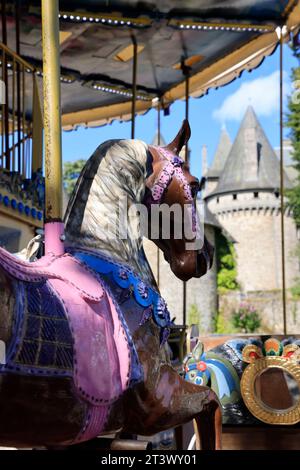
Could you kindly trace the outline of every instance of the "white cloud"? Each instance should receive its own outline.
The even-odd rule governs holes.
[[[276,71],[267,76],[245,82],[241,84],[237,91],[226,98],[220,108],[213,111],[213,117],[222,122],[230,120],[240,121],[245,113],[247,107],[251,104],[259,116],[270,116],[279,110],[279,71]],[[290,93],[290,86],[287,73],[285,71],[283,76],[284,80],[283,86],[285,97]]]

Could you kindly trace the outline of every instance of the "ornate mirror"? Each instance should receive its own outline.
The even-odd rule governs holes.
[[[244,402],[251,413],[257,418],[265,423],[274,424],[284,424],[289,425],[294,424],[300,421],[300,380],[299,349],[297,345],[289,345],[282,349],[276,348],[277,354],[274,353],[275,349],[270,347],[271,342],[277,341],[272,338],[265,342],[263,350],[254,345],[249,345],[244,348],[243,353],[243,360],[249,364],[244,371],[241,381],[241,391]]]

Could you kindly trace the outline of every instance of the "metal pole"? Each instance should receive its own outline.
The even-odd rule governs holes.
[[[184,64],[183,73],[184,73],[186,77],[185,82],[185,117],[187,121],[189,117],[189,69]],[[187,294],[186,283],[184,280],[183,285],[183,325],[186,325],[187,303]],[[186,144],[185,151],[185,156],[186,164],[189,164],[189,159],[188,144]]]
[[[281,199],[280,197],[281,212],[280,210],[281,218],[281,243],[282,265],[282,293],[283,315],[283,329],[285,336],[287,333],[286,303],[286,286],[285,263],[285,235],[284,212],[284,169],[283,146],[283,38],[282,29],[281,27],[280,36],[280,191]]]
[[[45,217],[46,221],[60,221],[62,217],[62,163],[61,140],[61,118],[60,95],[60,72],[59,49],[59,15],[58,0],[42,0],[42,25],[43,47],[43,80],[44,102],[44,125],[45,147],[45,174],[46,188]]]
[[[3,52],[3,79],[5,86],[5,104],[2,109],[4,112],[4,118],[2,121],[3,125],[2,132],[4,132],[4,143],[5,153],[2,154],[5,155],[5,166],[7,170],[10,170],[10,164],[9,141],[9,105],[8,101],[9,97],[8,92],[8,83],[7,60],[7,55]],[[1,10],[2,16],[2,43],[7,46],[7,35],[6,12],[6,0],[2,0],[1,4],[2,12]]]
[[[135,137],[135,124],[136,104],[136,98],[137,66],[137,44],[136,39],[134,35],[132,35],[133,51],[133,69],[132,90],[132,109],[131,111],[132,117],[131,138],[134,139]]]
[[[187,72],[185,83],[185,117],[187,121],[189,117],[189,75]],[[188,143],[185,148],[185,159],[187,164],[189,164],[189,160]]]
[[[17,66],[16,70],[17,78],[17,142],[20,144],[21,142],[21,81],[21,77],[20,73],[21,73],[19,62],[17,60]],[[16,52],[19,57],[20,53],[20,2],[21,1],[17,0],[15,7],[15,13],[16,35]],[[18,172],[21,173],[21,146],[22,145],[18,145],[17,149],[18,155]]]
[[[157,111],[158,112],[157,121],[157,142],[158,146],[160,146],[161,138],[161,106],[159,101]],[[160,250],[161,249],[157,248],[157,283],[158,289],[160,286]]]

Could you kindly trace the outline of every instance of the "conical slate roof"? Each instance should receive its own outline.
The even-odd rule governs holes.
[[[158,139],[159,135],[158,131],[157,131],[152,141],[151,145],[153,145],[157,146],[158,144]],[[167,143],[166,143],[164,138],[161,133],[160,136],[160,144],[158,145],[162,146],[162,147],[167,145]]]
[[[246,112],[237,135],[227,159],[214,194],[247,190],[256,190],[267,189],[274,190],[280,188],[280,166],[279,161],[261,126],[253,109],[250,105]],[[284,183],[285,187],[291,187],[290,181],[285,172],[284,177]]]
[[[223,169],[232,145],[230,137],[225,127],[223,127],[221,133],[220,138],[214,158],[212,164],[209,169],[207,173],[207,177],[215,178],[219,177]]]

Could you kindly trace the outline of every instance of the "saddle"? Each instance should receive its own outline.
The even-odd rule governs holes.
[[[124,327],[122,314],[104,285],[100,277],[85,264],[67,252],[61,255],[49,254],[34,262],[27,262],[19,259],[0,247],[0,268],[16,279],[26,283],[35,284],[44,281],[51,287],[53,293],[62,303],[66,316],[72,332],[74,353],[73,376],[76,391],[79,396],[93,407],[111,403],[117,399],[123,391],[128,388],[129,382],[131,352],[129,346],[129,337]],[[23,323],[26,324],[26,311],[23,311]],[[47,374],[47,368],[42,372]]]
[[[92,270],[68,253],[58,256],[51,254],[43,257],[37,261],[33,262],[27,262],[20,259],[0,247],[0,266],[13,277],[19,280],[33,283],[55,279],[61,280],[75,288],[79,293],[83,299],[93,302],[99,302],[103,296],[103,289],[98,279]]]

